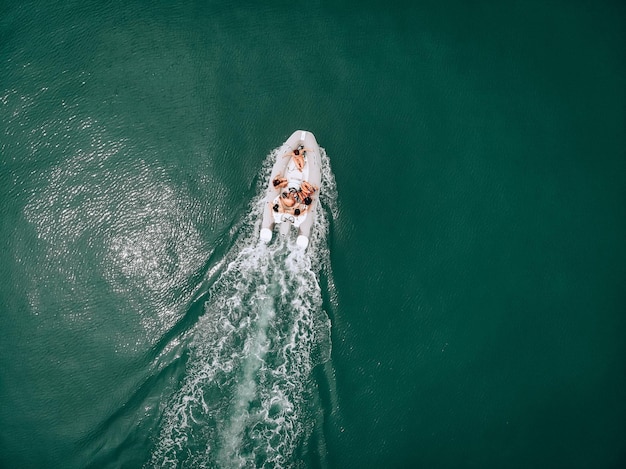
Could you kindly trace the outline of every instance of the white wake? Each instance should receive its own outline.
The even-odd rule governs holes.
[[[293,249],[295,240],[278,237],[268,246],[258,242],[257,234],[262,208],[260,198],[254,201],[233,248],[226,256],[223,269],[211,287],[204,314],[191,332],[187,368],[181,384],[164,408],[159,433],[150,463],[150,467],[218,467],[222,468],[261,467],[293,467],[298,465],[298,452],[313,430],[318,409],[311,409],[310,393],[315,392],[311,376],[313,367],[329,359],[330,353],[330,322],[322,306],[322,294],[319,282],[320,273],[330,274],[328,243],[329,215],[337,216],[336,190],[327,156],[322,149],[323,174],[320,204],[308,251]],[[259,189],[264,186],[275,156],[274,151],[265,160]]]

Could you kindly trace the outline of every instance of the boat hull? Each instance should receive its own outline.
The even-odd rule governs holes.
[[[316,213],[319,208],[319,190],[315,192],[311,203],[303,214],[296,216],[292,214],[277,212],[272,209],[280,193],[273,185],[272,181],[280,175],[288,179],[288,188],[299,189],[300,182],[305,181],[319,188],[321,184],[321,158],[319,146],[315,137],[310,131],[297,130],[288,138],[278,150],[276,160],[272,168],[264,200],[263,217],[260,234],[260,239],[267,243],[271,241],[275,227],[279,225],[279,232],[286,236],[294,229],[298,231],[297,245],[304,248],[308,246],[311,230],[315,220]],[[307,149],[305,163],[302,172],[298,170],[293,159],[293,151],[301,146]]]

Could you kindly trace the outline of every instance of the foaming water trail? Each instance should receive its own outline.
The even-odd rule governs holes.
[[[249,216],[243,222],[234,246],[227,255],[223,270],[211,287],[203,315],[190,335],[187,369],[180,387],[164,408],[158,437],[149,465],[159,467],[293,467],[299,465],[299,457],[322,412],[312,407],[310,395],[316,391],[311,376],[312,368],[330,358],[330,322],[322,306],[322,294],[319,281],[321,272],[329,265],[327,211],[337,211],[327,201],[337,199],[328,159],[322,149],[323,177],[321,205],[313,231],[309,248],[306,252],[295,249],[295,240],[278,238],[269,247],[257,241],[257,232],[262,205],[260,198],[254,201]],[[264,162],[259,189],[264,185],[275,156],[273,151]]]

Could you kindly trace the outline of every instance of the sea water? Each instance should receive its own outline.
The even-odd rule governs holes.
[[[277,150],[271,153],[266,160],[258,189],[260,194],[250,211],[251,216],[237,228],[238,234],[229,254],[221,259],[210,288],[202,317],[183,340],[189,343],[189,359],[181,386],[163,406],[163,419],[155,448],[147,465],[151,467],[276,467],[296,465],[301,457],[302,445],[323,422],[323,413],[315,404],[319,404],[316,386],[311,375],[313,368],[328,361],[331,353],[330,321],[324,309],[319,277],[324,269],[327,278],[331,278],[328,247],[328,215],[332,214],[336,192],[328,158],[322,148],[323,177],[322,184],[326,190],[320,202],[328,204],[328,214],[323,206],[318,210],[309,248],[306,252],[295,246],[295,239],[280,237],[268,246],[258,240],[260,216],[264,208],[264,190]]]
[[[204,467],[411,468],[507,467],[624,467],[626,434],[625,319],[626,211],[624,2],[433,2],[222,1],[184,2],[0,1],[0,468]],[[261,198],[276,149],[295,129],[311,130],[324,150],[321,207],[307,251],[293,251],[294,237],[258,244]]]

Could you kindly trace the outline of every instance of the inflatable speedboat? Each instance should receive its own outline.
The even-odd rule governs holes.
[[[264,202],[263,217],[260,233],[260,239],[266,243],[271,241],[275,226],[279,226],[280,235],[287,236],[292,228],[297,229],[298,234],[296,242],[298,246],[304,249],[308,246],[311,230],[319,203],[319,195],[321,180],[321,157],[318,143],[311,132],[299,130],[291,135],[278,150],[276,161],[272,169]]]

